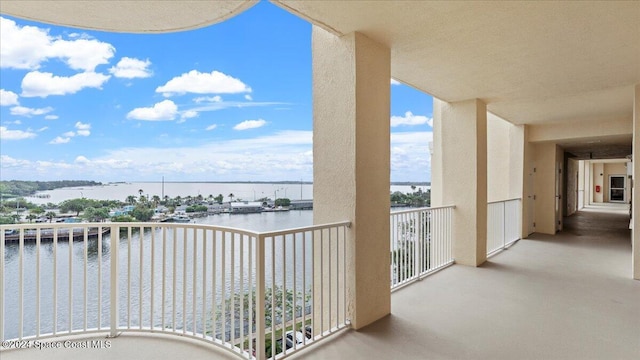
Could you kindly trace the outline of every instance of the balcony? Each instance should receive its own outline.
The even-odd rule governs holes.
[[[152,231],[147,224],[122,224],[109,235],[118,237],[115,295],[111,290],[111,261],[97,268],[104,268],[102,294],[92,294],[92,269],[74,278],[86,291],[69,290],[71,281],[45,291],[45,280],[52,275],[44,260],[27,266],[17,279],[5,277],[3,297],[3,339],[30,339],[29,345],[61,344],[62,349],[28,350],[3,350],[2,359],[109,358],[119,357],[178,358],[189,352],[189,358],[247,358],[265,339],[296,323],[311,324],[315,334],[281,353],[264,354],[269,356],[311,359],[446,358],[450,359],[507,358],[604,358],[631,359],[640,352],[640,308],[640,285],[628,278],[630,246],[627,227],[628,217],[622,214],[583,211],[565,221],[566,230],[556,236],[536,235],[513,245],[512,228],[507,222],[520,200],[489,204],[489,233],[503,238],[487,245],[492,258],[481,267],[452,266],[429,277],[425,276],[451,265],[448,224],[455,209],[447,208],[392,213],[391,223],[392,314],[359,331],[348,330],[344,282],[344,252],[338,244],[345,240],[347,222],[271,233],[254,233],[238,230],[205,228],[184,224],[159,225]],[[45,231],[40,231],[41,252],[56,251],[58,273],[71,272],[67,259],[79,254],[80,264],[93,254],[83,238],[70,247],[60,234],[59,248],[54,251]],[[32,291],[25,291],[24,284],[35,281],[39,299],[58,299],[56,314],[42,301],[34,306]],[[225,291],[242,292],[249,288],[278,296],[248,297],[248,301],[224,295]],[[11,255],[8,247],[3,249],[4,267],[14,266],[16,254],[25,254],[24,241],[29,232],[23,230],[22,247]],[[290,295],[286,288],[309,293],[288,302],[283,315],[277,297]],[[97,232],[93,241],[105,241],[95,252],[112,252],[107,236]],[[208,323],[202,306],[219,308],[215,323]],[[59,325],[55,331],[44,324],[53,316]],[[144,233],[146,242],[135,242],[136,230]],[[22,299],[18,309],[9,304],[11,297]],[[218,269],[217,276],[201,271],[200,267]],[[22,332],[8,326],[9,321],[19,321]],[[21,228],[51,228],[51,225],[25,225]],[[163,276],[148,276],[155,265]],[[264,271],[245,271],[253,264]],[[210,297],[213,287],[223,296]],[[180,259],[201,259],[190,265]],[[138,281],[147,282],[147,287],[135,288]],[[283,277],[273,268],[284,266]],[[109,311],[112,303],[118,304],[116,313]],[[239,309],[253,308],[258,316]],[[263,251],[263,265],[255,261]],[[91,349],[68,348],[85,344]],[[263,290],[254,282],[259,279],[264,285]],[[205,304],[199,294],[208,294]],[[268,299],[257,305],[253,299]],[[254,246],[260,243],[266,244],[261,250]],[[149,296],[159,292],[170,296]],[[214,259],[216,253],[229,255]],[[270,259],[289,259],[281,263]]]

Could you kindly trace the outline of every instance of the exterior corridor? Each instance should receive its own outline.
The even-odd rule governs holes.
[[[640,355],[640,283],[630,279],[631,265],[630,256],[631,248],[627,214],[583,211],[565,220],[565,230],[555,236],[535,234],[491,258],[480,268],[454,266],[392,294],[392,314],[358,332],[351,331],[299,354],[297,359],[637,359]]]

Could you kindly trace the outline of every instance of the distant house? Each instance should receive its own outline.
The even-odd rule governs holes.
[[[263,211],[262,203],[258,202],[245,202],[241,203],[231,203],[230,210],[230,214],[241,214],[254,213],[258,213]]]

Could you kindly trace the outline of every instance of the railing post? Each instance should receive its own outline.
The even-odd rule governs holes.
[[[414,242],[414,269],[413,273],[415,278],[419,278],[421,271],[422,258],[421,255],[424,242],[423,235],[422,227],[423,219],[423,210],[417,213],[417,221],[416,219],[417,224],[416,228],[417,234],[416,240],[418,240]]]
[[[507,229],[506,231],[507,225],[507,212],[506,201],[504,201],[503,203],[502,201],[503,213],[503,245],[502,247],[503,251],[506,247],[506,245]]]
[[[255,358],[258,360],[264,360],[266,355],[265,340],[265,244],[264,246],[265,239],[263,235],[259,235],[255,238],[257,242],[256,247],[256,299],[255,303],[256,309],[256,333]],[[272,346],[276,346],[274,342]]]
[[[118,289],[118,252],[120,236],[119,235],[119,226],[111,226],[110,233],[110,254],[111,258],[110,267],[110,337],[116,337],[117,333],[119,320],[118,311],[119,310],[118,303],[119,292]]]

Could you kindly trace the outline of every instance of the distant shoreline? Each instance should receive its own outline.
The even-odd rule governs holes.
[[[164,183],[201,183],[224,184],[305,184],[309,185],[314,183],[311,181],[164,181]],[[429,182],[414,182],[404,181],[402,182],[391,182],[390,185],[403,186],[409,186],[413,185],[420,186],[429,186],[432,184]],[[120,181],[116,182],[109,182],[103,183],[104,185],[115,184],[138,183],[163,183],[163,181]]]

